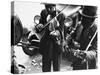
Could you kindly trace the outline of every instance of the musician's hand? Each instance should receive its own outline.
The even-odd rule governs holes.
[[[50,34],[50,35],[55,36],[59,36],[60,34],[58,30],[54,31],[53,30]]]
[[[42,29],[43,28],[43,24],[39,24],[35,27],[38,29]]]
[[[84,59],[86,57],[86,53],[84,51],[80,51],[80,54],[79,55]]]
[[[80,48],[80,44],[78,42],[74,41],[73,40],[74,46],[76,49]]]
[[[86,57],[86,53],[85,52],[80,50],[76,50],[74,53],[74,57],[75,56],[78,58],[84,59]]]

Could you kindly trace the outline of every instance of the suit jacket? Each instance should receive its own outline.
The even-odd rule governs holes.
[[[57,45],[54,41],[50,39],[50,32],[47,26],[45,29],[45,33],[43,37],[41,39],[40,44],[40,48],[39,46],[40,50],[40,53],[43,54],[48,54],[49,53],[48,49],[49,47],[48,43],[49,41],[53,41],[56,45],[54,46],[56,46],[55,53],[61,53],[62,47],[61,45]],[[56,27],[56,31],[57,29],[60,33],[61,38],[60,39],[61,44],[64,38],[63,34],[64,28],[64,24],[65,16],[63,14],[59,14],[57,17],[58,23],[59,21],[59,25],[60,26]],[[44,25],[47,23],[47,16],[49,15],[47,11],[46,10],[45,8],[43,11],[42,9],[41,16],[40,23]],[[53,15],[54,18],[56,16],[56,12],[53,13],[54,17]],[[59,12],[58,10],[57,12]]]
[[[88,45],[91,40],[97,29],[97,27],[95,23],[94,25],[93,25],[90,27],[86,29],[84,29],[82,25],[79,25],[76,32],[77,32],[76,36],[77,35],[76,39],[77,37],[77,40],[80,44],[80,50],[85,51]],[[96,67],[97,51],[97,33],[96,35],[92,42],[90,47],[89,48],[87,52],[86,50],[86,58],[88,62],[88,67],[90,69],[95,69]],[[84,65],[83,64],[79,63],[79,60],[76,61],[75,60],[73,65],[81,65],[82,67],[82,65],[85,67],[87,64],[87,63]]]

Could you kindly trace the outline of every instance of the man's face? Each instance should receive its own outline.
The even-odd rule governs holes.
[[[48,13],[51,14],[55,11],[55,6],[50,6],[46,8]]]

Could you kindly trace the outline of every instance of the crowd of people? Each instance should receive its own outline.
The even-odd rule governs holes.
[[[39,24],[36,25],[35,28],[36,33],[40,34],[43,33],[43,35],[39,42],[38,43],[38,47],[39,47],[38,51],[42,56],[42,71],[45,72],[50,72],[51,70],[51,65],[53,65],[53,71],[60,71],[60,65],[63,54],[64,52],[65,54],[67,59],[72,62],[71,66],[73,67],[73,70],[79,70],[92,69],[96,69],[97,67],[97,24],[95,22],[97,18],[97,7],[95,6],[79,6],[81,7],[78,11],[71,15],[69,19],[67,17],[66,19],[66,15],[61,11],[56,9],[56,4],[43,4],[45,5],[45,9],[42,10],[40,14]],[[66,25],[66,22],[68,22],[68,19],[69,21],[71,17],[71,22],[69,26]],[[31,37],[30,41],[35,38],[33,37]],[[28,52],[31,53],[32,56],[32,52]],[[26,49],[23,50],[26,51]]]
[[[36,27],[37,30],[40,29],[44,30],[45,32],[41,40],[40,41],[40,45],[39,50],[40,48],[40,53],[41,53],[43,57],[42,60],[43,65],[42,66],[42,71],[45,72],[51,71],[51,61],[53,64],[53,70],[56,71],[60,71],[60,65],[61,57],[63,52],[67,52],[69,58],[71,55],[71,58],[73,70],[91,69],[96,69],[97,57],[97,24],[96,26],[95,21],[97,17],[97,7],[93,6],[82,6],[80,10],[80,11],[77,12],[77,15],[72,18],[73,22],[73,24],[72,25],[67,27],[65,24],[66,16],[61,12],[57,10],[56,9],[56,5],[54,4],[45,4],[45,8],[41,13],[41,17],[39,23]],[[43,27],[47,24],[48,24],[45,28]],[[41,33],[43,31],[39,30],[41,31],[37,33]],[[58,12],[58,16],[57,14]],[[68,37],[69,35],[69,39]]]

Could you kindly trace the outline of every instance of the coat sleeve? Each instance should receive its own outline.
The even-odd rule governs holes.
[[[98,58],[97,57],[97,33],[92,43],[91,42],[91,46],[87,52],[86,51],[87,57],[86,55],[87,59],[91,60],[94,59]],[[97,29],[96,27],[93,27],[92,31],[93,30],[94,33]]]
[[[97,53],[96,51],[87,51],[86,54],[87,54],[86,58],[89,60],[96,59]]]
[[[44,25],[48,22],[46,21],[47,13],[45,9],[41,11],[40,16],[39,24],[37,25],[41,24]],[[41,33],[43,31],[39,31],[39,29],[38,28],[34,29],[36,30],[36,33]],[[43,30],[44,30],[44,29],[43,28]]]
[[[40,15],[41,17],[39,23],[44,25],[48,22],[46,21],[47,13],[45,9],[41,11]]]
[[[96,59],[97,57],[97,40],[95,40],[94,41],[91,47],[90,46],[90,50],[86,52],[86,58],[89,60]],[[98,37],[96,35],[96,38],[95,39]]]
[[[64,14],[60,13],[62,14],[58,15],[57,19],[59,23],[59,28],[58,28],[60,32],[61,36],[61,42],[65,41],[64,40],[64,22],[65,18]]]

